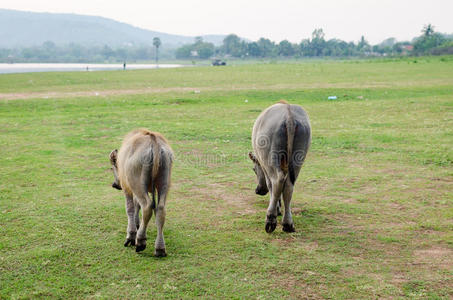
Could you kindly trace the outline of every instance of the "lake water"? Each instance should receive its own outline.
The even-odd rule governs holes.
[[[5,73],[15,73],[38,72],[63,71],[88,71],[123,70],[123,64],[94,64],[72,63],[13,63],[15,64],[0,63],[0,74]],[[149,69],[155,69],[157,65],[153,64],[126,64],[126,70]],[[172,68],[183,67],[183,65],[175,64],[159,64],[157,68]]]

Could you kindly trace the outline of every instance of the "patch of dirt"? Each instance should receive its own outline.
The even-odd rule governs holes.
[[[57,98],[80,97],[90,97],[97,96],[101,97],[110,96],[120,95],[143,94],[163,93],[170,92],[195,92],[196,88],[187,88],[177,87],[175,88],[154,88],[138,89],[116,90],[85,91],[72,91],[64,92],[66,91],[52,92],[40,92],[18,93],[0,93],[0,100],[12,100],[23,99],[40,98],[44,99],[51,98]]]
[[[293,215],[296,215],[301,214],[306,211],[306,209],[299,207],[291,207],[291,211]],[[293,205],[292,201],[291,204],[292,205]]]
[[[449,183],[453,183],[453,178],[449,177],[442,177],[444,178],[438,177],[434,177],[430,179],[434,181],[439,181]]]
[[[213,199],[216,200],[223,200],[229,207],[233,207],[237,215],[245,215],[254,214],[259,211],[253,206],[254,201],[254,197],[253,190],[243,190],[237,187],[230,183],[208,183],[205,187],[199,188],[194,188],[193,192],[197,193],[202,195],[204,200],[209,201]]]
[[[342,200],[344,203],[355,204],[359,203],[356,199],[348,198],[343,198]]]
[[[275,243],[280,247],[278,248],[287,248],[292,247],[293,243],[297,243],[297,247],[298,249],[302,249],[309,253],[316,251],[319,247],[317,242],[316,241],[312,242],[307,241],[294,236],[289,234],[285,236],[287,237],[276,238],[271,241]]]
[[[401,272],[399,272],[392,275],[391,282],[399,286],[401,286],[409,280],[408,276],[405,274]]]
[[[449,271],[453,269],[453,250],[445,247],[435,246],[431,248],[415,250],[414,253],[414,264],[423,264],[431,266],[435,266],[437,268],[449,270]]]
[[[283,289],[287,291],[290,295],[289,299],[325,299],[316,292],[306,283],[301,279],[296,278],[293,274],[287,273],[278,273],[274,271],[275,274],[272,274],[272,279],[273,277],[274,282],[272,286],[276,289]],[[302,276],[307,276],[307,277],[311,276],[316,275],[314,272],[308,271]]]
[[[391,209],[396,210],[404,210],[407,208],[403,205],[395,202],[391,202],[389,203],[388,204],[388,205]]]

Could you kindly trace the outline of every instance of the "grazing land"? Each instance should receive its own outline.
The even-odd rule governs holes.
[[[0,75],[0,290],[0,298],[195,298],[312,298],[316,299],[411,298],[450,299],[453,295],[453,58],[445,57],[373,61],[341,61],[256,64],[238,66],[103,72],[45,73]],[[153,218],[148,230],[149,246],[143,253],[136,254],[133,248],[124,248],[127,220],[122,193],[109,187],[113,180],[108,157],[111,150],[119,147],[124,134],[138,126],[164,133],[175,151],[175,159],[164,231],[168,258],[152,257],[156,229]],[[251,150],[251,128],[260,111],[281,99],[302,105],[310,115],[313,135],[312,146],[298,180],[292,202],[296,233],[282,233],[280,221],[275,233],[267,234],[264,229],[268,197],[255,196],[255,176],[246,154]],[[327,96],[337,96],[338,100],[327,100]]]

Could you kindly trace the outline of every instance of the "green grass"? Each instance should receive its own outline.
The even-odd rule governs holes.
[[[205,67],[117,72],[55,73],[0,75],[0,116],[0,298],[260,298],[330,298],[334,299],[409,298],[449,299],[453,293],[453,61],[418,57],[417,61],[341,61],[246,65],[221,68]],[[136,127],[144,127],[164,133],[176,153],[164,232],[169,256],[160,260],[152,256],[156,229],[152,221],[148,230],[148,248],[141,254],[123,246],[127,221],[122,194],[110,187],[112,179],[108,158],[109,151],[118,147],[124,134]],[[251,162],[247,159],[252,125],[261,110],[282,98],[303,106],[310,115],[313,134],[312,146],[297,183],[293,199],[293,209],[296,233],[282,233],[280,224],[273,234],[265,234],[264,223],[268,197],[254,195],[255,185]],[[96,98],[89,91],[119,91]],[[329,95],[339,95],[338,101],[326,100]]]
[[[92,91],[135,89],[152,91],[152,89],[168,89],[172,92],[193,88],[210,91],[215,90],[229,91],[256,90],[274,90],[278,92],[283,89],[344,88],[353,88],[360,87],[373,89],[378,88],[404,88],[410,91],[414,88],[447,86],[451,87],[451,72],[452,60],[443,60],[439,58],[423,59],[418,58],[418,64],[411,60],[387,61],[310,61],[279,63],[262,62],[257,64],[237,65],[222,67],[189,67],[178,69],[169,69],[126,71],[92,72],[60,72],[17,74],[2,75],[0,82],[0,93]]]

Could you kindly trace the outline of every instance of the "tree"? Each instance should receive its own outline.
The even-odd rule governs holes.
[[[299,45],[299,51],[301,56],[310,56],[311,52],[310,47],[310,40],[308,39],[303,39]]]
[[[158,49],[161,45],[161,41],[159,37],[154,37],[153,40],[153,44],[155,47],[156,51],[155,55],[156,65],[158,64]]]
[[[192,45],[184,45],[176,50],[175,55],[177,59],[185,59],[190,58],[192,49]]]
[[[393,47],[397,42],[396,38],[392,37],[390,38],[388,38],[383,41],[379,44],[379,46],[384,47]]]
[[[256,57],[260,57],[262,55],[261,50],[257,42],[252,42],[247,44],[247,52],[248,52],[250,56]]]
[[[313,57],[314,56],[319,56],[323,54],[323,50],[326,42],[324,38],[325,34],[324,35],[323,29],[319,28],[320,29],[315,29],[312,34],[312,39],[310,43],[311,48]]]
[[[214,44],[210,43],[203,42],[203,39],[200,37],[196,37],[194,43],[189,45],[185,45],[177,49],[175,55],[176,53],[176,58],[181,59],[186,59],[192,57],[195,52],[197,58],[206,59],[210,58],[214,53],[215,52],[215,48]]]
[[[434,34],[434,26],[431,25],[433,24],[427,24],[429,25],[425,25],[422,30],[423,35],[429,37],[427,36],[432,36],[430,35]]]
[[[447,41],[446,38],[441,35],[441,34],[434,31],[434,27],[430,24],[423,26],[422,33],[422,35],[415,40],[414,45],[414,52],[417,54],[425,54],[429,52],[430,50],[439,46],[440,46]]]
[[[260,55],[263,57],[271,57],[273,56],[275,52],[274,51],[275,45],[271,40],[264,38],[260,38],[257,43],[259,48]]]
[[[278,46],[278,54],[281,56],[287,56],[285,57],[293,56],[295,52],[293,47],[291,43],[289,41],[285,40],[284,40],[280,42]]]
[[[215,48],[214,44],[201,42],[202,43],[195,44],[195,50],[197,51],[199,58],[203,59],[207,59],[211,57],[214,53]]]
[[[370,45],[366,40],[364,36],[362,35],[360,40],[357,46],[357,50],[362,54],[366,54],[364,53],[367,52],[371,50],[371,46]]]
[[[304,56],[319,56],[324,55],[325,50],[326,42],[324,38],[324,33],[322,29],[315,29],[312,33],[312,37],[311,41],[307,39],[302,40],[299,46],[299,50],[301,55]]]
[[[240,38],[236,35],[235,34],[231,34],[224,38],[222,47],[225,54],[227,54],[231,55],[235,57],[240,57],[246,54],[246,44],[241,42]]]

